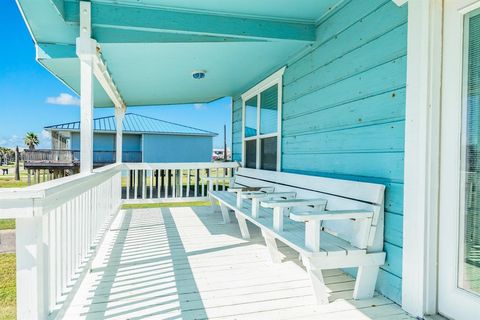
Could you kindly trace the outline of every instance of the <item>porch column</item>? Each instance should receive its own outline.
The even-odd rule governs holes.
[[[93,66],[97,48],[97,42],[91,38],[91,25],[90,2],[80,1],[80,36],[76,41],[76,48],[77,54],[80,60],[80,93],[81,97],[80,104],[81,116],[80,139],[80,173],[88,173],[93,171],[93,109],[94,105],[93,84],[94,77],[93,70]]]
[[[441,97],[442,51],[442,0],[408,0],[408,48],[406,113],[404,177],[403,269],[402,280],[402,307],[414,316],[423,318],[424,315],[436,313],[437,279],[437,247],[439,171],[439,158],[440,146],[439,142]]]
[[[116,162],[121,164],[122,160],[122,150],[123,132],[122,134],[123,128],[123,121],[125,113],[125,108],[123,108],[115,107],[116,130]]]

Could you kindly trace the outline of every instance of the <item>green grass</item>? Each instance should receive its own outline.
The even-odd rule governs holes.
[[[197,201],[193,202],[180,202],[176,203],[172,202],[162,203],[158,203],[136,204],[127,204],[122,206],[123,209],[131,209],[152,208],[173,207],[180,207],[201,206],[209,206],[211,205],[209,201]]]
[[[16,264],[15,266],[16,261],[15,254],[0,254],[0,319],[16,319]]]
[[[0,168],[8,168],[9,170],[9,174],[7,175],[0,175],[0,188],[6,188],[25,187],[28,185],[27,182],[27,172],[24,168],[22,163],[20,163],[20,181],[16,181],[14,178],[14,172],[15,170],[14,165],[0,166]]]
[[[5,220],[0,220],[0,230],[15,229],[15,219],[3,219]]]

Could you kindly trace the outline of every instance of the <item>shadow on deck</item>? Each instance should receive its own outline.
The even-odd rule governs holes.
[[[65,315],[66,319],[228,319],[410,319],[399,306],[381,296],[361,301],[351,300],[354,280],[339,270],[327,270],[324,276],[332,293],[332,304],[321,306],[315,305],[307,274],[298,262],[297,255],[287,247],[280,248],[287,258],[283,264],[271,264],[260,233],[251,227],[253,241],[242,240],[237,223],[223,224],[220,213],[212,213],[209,207],[185,207],[181,208],[167,208],[123,210],[114,222],[103,243],[93,263],[91,272],[86,276]]]

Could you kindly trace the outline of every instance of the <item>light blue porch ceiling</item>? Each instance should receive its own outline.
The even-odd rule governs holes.
[[[315,40],[317,21],[334,9],[345,0],[268,0],[258,1],[250,0],[236,1],[211,0],[92,0],[92,35],[99,43],[103,58],[127,106],[207,102],[226,96],[239,94],[267,74],[274,71]],[[38,48],[38,61],[78,93],[79,89],[79,63],[75,53],[75,40],[78,35],[79,1],[67,0],[17,0]],[[112,106],[110,101],[97,82],[95,90],[95,103],[97,107]],[[192,70],[207,70],[205,80],[194,80],[191,75]]]

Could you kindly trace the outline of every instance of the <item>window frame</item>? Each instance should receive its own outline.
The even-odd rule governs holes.
[[[261,169],[261,140],[266,138],[277,137],[277,152],[276,171],[281,171],[281,167],[282,125],[283,77],[286,67],[285,66],[280,69],[241,95],[242,101],[242,166],[245,167],[246,163],[246,141],[256,140],[256,169]],[[277,85],[278,89],[277,99],[278,99],[277,131],[274,133],[260,134],[261,116],[261,93],[266,90],[275,85]],[[256,129],[257,133],[255,136],[245,137],[246,113],[246,101],[256,96],[257,96],[257,106]]]

